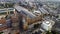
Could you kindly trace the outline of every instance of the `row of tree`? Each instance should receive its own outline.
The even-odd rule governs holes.
[[[0,4],[0,8],[9,8],[14,6],[14,3],[3,3],[5,4]]]

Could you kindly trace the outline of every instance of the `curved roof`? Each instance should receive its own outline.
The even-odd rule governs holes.
[[[34,15],[34,14],[23,7],[19,6],[15,6],[14,8],[19,12],[26,16],[30,17],[31,18],[37,17]]]

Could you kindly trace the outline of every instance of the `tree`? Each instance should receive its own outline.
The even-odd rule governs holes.
[[[53,34],[50,32],[48,30],[46,34]]]
[[[12,7],[13,7],[14,4],[12,3],[5,3],[5,7],[4,5],[5,8]]]
[[[0,32],[0,34],[4,33],[2,32]]]
[[[46,34],[58,34],[58,32],[54,31],[49,32],[48,30]]]

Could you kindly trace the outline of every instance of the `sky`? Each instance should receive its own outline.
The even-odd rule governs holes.
[[[60,0],[40,0],[43,1],[60,1]],[[12,0],[0,0],[1,1],[14,1]],[[21,0],[14,0],[17,1],[23,1]],[[25,1],[29,1],[31,0],[27,0]],[[32,0],[32,1],[33,1],[34,0]]]
[[[60,0],[40,0],[43,1],[60,1]]]

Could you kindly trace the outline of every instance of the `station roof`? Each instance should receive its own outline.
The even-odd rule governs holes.
[[[36,17],[32,12],[28,11],[28,9],[23,8],[25,7],[18,6],[14,6],[14,7],[16,10],[24,15],[29,17],[32,18]]]

